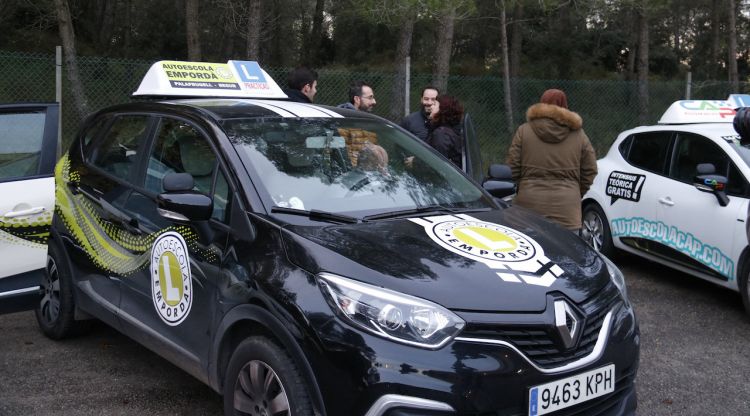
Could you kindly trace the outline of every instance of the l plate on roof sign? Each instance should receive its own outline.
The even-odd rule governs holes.
[[[167,96],[257,98],[288,98],[281,89],[271,77],[254,61],[236,61],[230,60],[226,64],[222,63],[191,62],[181,61],[159,61],[153,64],[144,77],[134,96]]]

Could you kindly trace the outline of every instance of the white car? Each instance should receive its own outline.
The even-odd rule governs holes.
[[[746,309],[750,313],[748,276],[750,272],[749,222],[750,178],[750,149],[734,128],[733,123],[736,108],[750,106],[750,95],[732,95],[726,100],[684,100],[673,103],[656,125],[639,127],[620,133],[606,156],[598,161],[599,172],[591,188],[583,198],[583,236],[595,248],[606,255],[611,255],[618,249],[643,257],[740,292]]]
[[[29,309],[30,305],[39,304],[47,260],[47,245],[54,206],[54,179],[53,172],[56,160],[58,125],[58,104],[1,104],[0,109],[0,314]],[[39,309],[44,314],[57,315],[58,292],[44,294]]]

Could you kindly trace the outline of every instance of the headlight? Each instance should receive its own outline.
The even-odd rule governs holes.
[[[609,275],[611,280],[620,291],[626,303],[628,302],[627,291],[624,276],[618,267],[610,260],[606,256],[602,255],[600,256],[604,261],[607,267]]]
[[[322,291],[334,311],[355,325],[375,334],[394,341],[425,348],[438,349],[459,333],[466,323],[462,319],[450,311],[438,305],[425,300],[327,273],[321,273],[317,278]]]

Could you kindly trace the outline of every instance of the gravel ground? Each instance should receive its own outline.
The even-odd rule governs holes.
[[[625,273],[630,297],[636,308],[642,332],[641,363],[637,381],[639,400],[638,415],[750,415],[750,318],[745,314],[738,294],[684,274],[623,254],[616,261]],[[156,355],[103,324],[96,325],[88,335],[61,342],[47,340],[38,329],[32,312],[0,316],[0,416],[33,415],[221,415],[221,397],[203,384]]]

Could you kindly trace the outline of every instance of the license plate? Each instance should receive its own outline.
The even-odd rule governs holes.
[[[569,377],[530,388],[528,415],[533,416],[543,415],[587,401],[614,391],[615,385],[615,364],[610,365]]]

